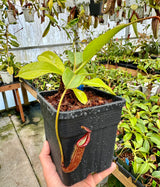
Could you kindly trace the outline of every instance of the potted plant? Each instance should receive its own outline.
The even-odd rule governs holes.
[[[89,9],[90,7],[90,15],[93,16],[98,17],[96,16],[102,15],[101,11],[103,2],[100,0],[90,0]]]
[[[85,66],[96,53],[117,33],[124,28],[132,23],[120,25],[106,32],[90,42],[84,50],[83,52],[70,52],[68,53],[70,64],[65,66],[60,58],[54,53],[50,51],[47,51],[38,56],[38,61],[25,66],[19,71],[18,76],[25,79],[33,79],[47,73],[55,73],[61,76],[61,83],[58,91],[51,91],[38,93],[38,99],[40,100],[42,113],[44,118],[46,138],[49,142],[51,150],[51,156],[56,166],[58,172],[63,182],[67,185],[71,185],[85,178],[89,173],[98,172],[110,167],[114,150],[114,146],[116,134],[117,125],[120,120],[122,106],[125,104],[125,100],[120,97],[115,96],[115,95],[111,88],[104,83],[101,79],[93,77],[86,71]],[[105,92],[91,87],[84,87],[84,91],[78,89],[79,85],[84,85],[96,87],[102,87],[108,90],[111,94]],[[89,98],[87,100],[87,94]]]
[[[34,15],[35,11],[32,3],[26,3],[23,7],[22,11],[23,10],[24,17],[26,22],[34,22]]]
[[[8,0],[8,2],[7,4],[4,0],[7,9],[6,12],[7,12],[8,22],[10,24],[16,24],[17,23],[17,19],[18,11],[13,3],[12,3]]]
[[[1,20],[0,24],[1,30],[1,35],[3,39],[0,42],[1,48],[2,46],[0,53],[1,54],[0,61],[0,74],[2,78],[3,82],[4,83],[8,84],[12,82],[13,82],[13,74],[16,70],[18,67],[14,60],[15,56],[13,53],[9,52],[9,50],[12,46],[14,47],[18,47],[19,45],[16,40],[16,37],[10,33],[9,33],[8,29],[8,25],[5,25]]]

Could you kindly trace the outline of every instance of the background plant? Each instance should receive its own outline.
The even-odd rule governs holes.
[[[16,36],[15,36],[8,31],[8,25],[5,25],[5,23],[1,21],[0,22],[0,28],[1,26],[0,33],[0,55],[1,53],[0,62],[1,62],[0,69],[3,70],[7,71],[11,74],[13,74],[13,72],[17,70],[17,69],[20,65],[18,62],[16,65],[15,60],[15,55],[8,51],[12,48],[10,47],[19,47]]]

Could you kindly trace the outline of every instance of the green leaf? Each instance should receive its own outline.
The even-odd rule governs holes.
[[[142,133],[143,133],[147,132],[147,128],[146,128],[144,120],[140,119],[137,120],[137,125],[139,128],[141,132]]]
[[[135,157],[134,162],[135,160],[135,162],[140,164],[144,162],[144,160],[143,159],[139,157]]]
[[[134,173],[139,173],[139,171],[141,164],[140,164],[137,162],[133,162],[133,167]]]
[[[74,53],[72,51],[68,51],[67,54],[69,59],[72,64],[74,64]]]
[[[48,5],[50,12],[52,10],[53,4],[53,0],[49,0]]]
[[[151,138],[150,136],[151,141],[157,145],[159,145],[160,147],[160,135],[154,134],[152,134]]]
[[[139,150],[139,151],[144,153],[148,153],[148,151],[145,147],[141,147]]]
[[[131,139],[132,135],[132,133],[126,133],[123,137],[124,142],[125,142]]]
[[[29,79],[27,80],[33,79],[46,74],[49,73],[53,73],[62,74],[62,72],[58,69],[54,67],[56,66],[49,64],[51,63],[43,62],[36,62],[28,64],[21,68],[17,76],[18,77],[20,77],[24,79]]]
[[[140,166],[139,172],[140,174],[144,174],[148,171],[150,167],[148,163],[147,162],[143,164]]]
[[[138,146],[139,147],[141,147],[143,143],[143,139],[141,135],[139,133],[135,133],[136,139]]]
[[[155,167],[157,166],[152,163],[149,163],[150,168],[153,168],[155,171],[157,167]]]
[[[137,94],[137,96],[141,96],[142,98],[146,99],[146,95],[142,92],[138,90],[136,90],[133,92]]]
[[[160,107],[158,105],[154,105],[151,110],[152,113],[156,112],[156,110]]]
[[[12,75],[14,71],[13,68],[14,67],[7,67],[7,72],[11,75]]]
[[[147,152],[149,152],[150,146],[150,145],[147,139],[145,139],[144,142],[143,146]]]
[[[74,88],[72,89],[77,98],[81,103],[86,104],[88,100],[86,94],[82,91],[78,89]]]
[[[52,16],[48,14],[44,15],[47,16],[50,20],[52,23],[58,23],[56,19]]]
[[[148,107],[144,104],[140,103],[141,104],[136,104],[136,106],[146,111],[149,111]]]
[[[78,68],[77,72],[88,63],[89,60],[95,55],[96,55],[97,52],[100,51],[100,50],[103,46],[109,42],[112,37],[124,28],[136,22],[141,21],[143,20],[141,19],[139,20],[137,20],[133,22],[126,24],[121,24],[117,26],[112,29],[109,30],[105,33],[101,35],[97,38],[91,41],[86,47],[83,52],[83,63],[79,69]]]
[[[83,58],[83,53],[81,52],[76,52],[74,53],[70,51],[68,51],[68,55],[70,62],[74,65],[75,62],[76,64],[76,66],[80,64],[81,62],[82,64]]]
[[[132,126],[135,126],[137,122],[137,118],[135,117],[129,118],[130,121]]]
[[[66,89],[72,89],[77,87],[81,85],[85,77],[86,76],[79,74],[81,75],[77,74],[73,74],[75,73],[69,68],[66,68],[66,69],[63,74],[62,76],[62,80],[64,84]]]
[[[77,52],[73,55],[75,55],[75,61],[76,65],[78,65],[83,62],[83,53],[81,52]]]
[[[129,141],[125,141],[127,142],[124,142],[124,147],[127,148],[132,148],[132,147]]]
[[[159,130],[160,128],[160,120],[157,120],[156,123]]]
[[[11,40],[9,42],[12,46],[17,47],[19,47],[19,43],[15,42],[17,41]]]
[[[137,23],[134,23],[132,24],[134,32],[137,38],[138,38],[138,32],[137,27]],[[131,23],[132,22],[137,20],[137,18],[136,14],[133,14],[131,19]]]
[[[153,177],[158,178],[160,179],[160,171],[154,171],[152,174]]]
[[[77,24],[79,20],[80,19],[76,18],[67,23],[66,28],[67,29],[68,29],[72,27],[76,24]]]
[[[0,26],[5,26],[5,23],[0,20]]]
[[[89,80],[85,79],[86,80],[82,82],[84,83],[82,84],[95,87],[100,87],[104,88],[110,92],[111,94],[115,95],[115,94],[110,87],[105,84],[101,79],[97,78],[94,78]]]
[[[17,37],[14,35],[10,33],[11,38],[15,40],[17,40]]]
[[[156,187],[157,186],[157,182],[154,180],[152,180],[152,187]]]
[[[126,131],[126,129],[130,131],[130,128],[128,124],[126,123],[122,123],[118,126],[121,127],[122,128],[123,127]]]
[[[42,37],[45,37],[48,33],[50,29],[51,22],[49,22],[49,23],[44,31],[42,35]]]
[[[65,67],[62,61],[59,57],[57,57],[59,56],[51,51],[47,51],[43,52],[40,56],[39,54],[38,59],[39,62],[43,62],[50,63],[50,64],[55,66],[55,68],[59,70],[59,73],[58,74],[62,75],[63,71],[64,73]]]
[[[150,123],[148,125],[148,129],[152,130],[158,133],[159,133],[159,129],[157,127],[156,128],[154,124]]]

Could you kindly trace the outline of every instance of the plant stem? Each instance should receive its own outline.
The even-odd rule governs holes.
[[[7,57],[8,58],[9,57],[8,48],[9,43],[8,38],[8,24],[6,27],[6,51]],[[7,60],[8,62],[8,68],[9,66],[9,61],[7,58]]]
[[[62,146],[59,135],[58,128],[58,121],[60,109],[60,107],[64,97],[67,90],[66,88],[64,91],[65,92],[63,92],[59,102],[56,115],[55,124],[55,130],[57,139],[59,146],[61,157],[61,163],[65,162],[64,161],[63,152]]]

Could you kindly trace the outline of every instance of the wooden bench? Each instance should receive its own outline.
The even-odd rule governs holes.
[[[12,90],[16,106],[16,110],[20,112],[20,114],[22,122],[25,122],[25,120],[22,106],[19,94],[18,88],[22,87],[21,86],[21,83],[17,82],[18,83],[13,83],[5,85],[0,86],[0,92],[2,92],[3,96],[4,99],[5,97],[4,103],[5,101],[5,108],[8,108],[7,100],[5,96],[5,91],[7,91]]]

